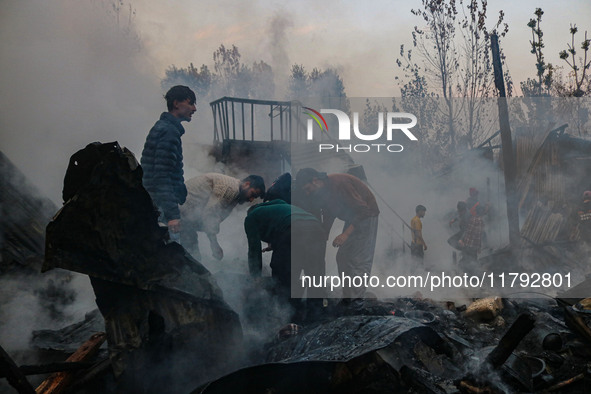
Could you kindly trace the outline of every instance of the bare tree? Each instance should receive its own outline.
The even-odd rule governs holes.
[[[544,13],[541,8],[536,8],[534,14],[536,18],[531,18],[527,25],[531,29],[532,37],[530,42],[531,48],[531,53],[536,56],[536,74],[537,80],[528,78],[527,80],[521,83],[521,89],[524,96],[529,97],[546,97],[550,96],[550,91],[552,87],[553,76],[555,69],[550,63],[546,64],[543,52],[544,45],[543,40],[543,33],[541,26],[542,16]]]
[[[399,83],[402,95],[408,98],[411,93],[424,94],[424,89],[415,89],[422,83],[442,101],[438,108],[446,124],[446,131],[447,142],[441,140],[442,146],[447,144],[449,153],[453,154],[460,144],[469,148],[474,147],[478,140],[484,139],[492,130],[492,121],[483,116],[488,98],[494,96],[492,65],[489,52],[489,30],[495,31],[501,37],[507,33],[509,27],[504,21],[504,12],[500,11],[492,27],[487,27],[487,0],[453,0],[449,1],[435,0],[422,0],[422,9],[412,10],[413,14],[421,17],[426,24],[424,29],[415,26],[413,33],[413,50],[405,51],[402,46],[397,65],[404,70],[406,83]],[[505,78],[510,95],[512,83],[506,69]],[[414,50],[420,64],[411,59]]]
[[[423,61],[427,80],[438,88],[438,93],[445,102],[445,113],[448,131],[449,143],[451,151],[455,151],[456,135],[455,121],[460,111],[454,109],[453,90],[458,81],[459,60],[454,40],[456,31],[457,11],[455,0],[446,2],[439,0],[422,0],[422,8],[410,10],[413,14],[422,18],[426,25],[424,30],[415,26],[413,33],[413,44]]]
[[[431,174],[437,171],[443,166],[450,154],[449,150],[450,146],[446,130],[445,112],[440,110],[441,101],[436,93],[430,90],[425,74],[420,66],[413,60],[412,49],[406,51],[401,44],[400,56],[396,61],[398,66],[402,69],[404,75],[402,79],[395,77],[399,84],[401,95],[400,100],[394,99],[392,108],[394,112],[408,112],[414,114],[417,118],[417,125],[412,129],[422,143],[418,146],[419,154],[413,155],[414,167]]]
[[[555,81],[554,85],[557,95],[562,98],[558,103],[561,113],[567,114],[574,129],[576,129],[579,135],[588,134],[588,129],[587,124],[590,117],[589,101],[580,98],[591,94],[591,80],[587,72],[591,65],[591,60],[588,61],[588,53],[591,40],[587,39],[587,33],[585,30],[585,38],[580,47],[583,52],[583,56],[577,59],[577,51],[575,47],[575,36],[578,32],[578,28],[571,24],[570,28],[571,38],[571,43],[567,45],[567,50],[562,50],[559,54],[560,58],[566,62],[570,70],[566,81],[563,81],[561,77]]]
[[[460,84],[458,88],[460,95],[464,98],[465,110],[464,116],[466,125],[465,141],[470,148],[474,147],[476,143],[491,132],[492,122],[486,115],[490,113],[487,99],[495,94],[494,86],[493,69],[490,54],[489,30],[486,25],[488,0],[471,0],[466,6],[460,1],[463,18],[460,23],[461,28],[460,53],[462,57],[462,62],[460,66]],[[501,9],[496,22],[491,29],[503,38],[508,31],[508,25],[504,22],[504,12]],[[505,77],[510,96],[511,87],[510,78],[505,70]]]
[[[571,70],[564,76],[561,68],[545,62],[543,48],[544,50],[543,33],[541,27],[542,17],[544,13],[540,7],[534,11],[535,18],[530,19],[527,25],[531,29],[532,37],[530,41],[531,51],[536,57],[536,79],[530,78],[520,84],[524,97],[533,98],[523,101],[527,111],[522,123],[527,126],[534,129],[557,121],[557,116],[568,122],[581,135],[586,132],[586,124],[589,119],[589,110],[587,102],[573,99],[587,95],[591,92],[591,81],[587,72],[591,65],[591,60],[588,60],[588,52],[591,41],[587,37],[587,31],[580,47],[584,56],[577,58],[578,53],[575,44],[575,36],[579,30],[575,25],[570,26],[571,42],[567,44],[567,49],[560,51],[559,56]],[[548,99],[554,96],[561,99]]]
[[[581,45],[584,57],[577,62],[575,44],[575,36],[578,31],[576,25],[571,25],[570,29],[571,37],[571,43],[567,45],[568,49],[562,50],[559,54],[560,58],[566,62],[572,71],[573,81],[574,84],[570,92],[573,97],[581,97],[589,93],[589,85],[591,84],[587,71],[591,65],[591,60],[587,61],[587,57],[591,41],[591,40],[587,38],[587,31],[585,31],[585,38]]]

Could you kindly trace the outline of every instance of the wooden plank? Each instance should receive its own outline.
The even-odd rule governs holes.
[[[94,363],[63,362],[62,362],[55,363],[36,365],[21,365],[18,369],[25,375],[33,375],[46,374],[55,372],[80,370],[85,369],[92,367]],[[0,378],[7,378],[8,376],[4,370],[0,370]]]
[[[36,388],[36,393],[53,394],[62,393],[73,381],[76,372],[59,372],[51,375]],[[93,335],[73,354],[67,358],[66,362],[82,362],[87,361],[95,356],[103,342],[106,340],[106,334],[101,332]]]
[[[534,328],[535,318],[531,313],[524,313],[520,315],[501,339],[498,345],[490,352],[486,358],[487,363],[496,369],[503,365],[503,364],[519,344],[524,337]],[[481,366],[482,369],[487,367]]]
[[[566,380],[550,387],[545,390],[549,392],[556,391],[560,390],[569,385],[584,379],[585,375],[584,373],[580,373],[582,374],[577,375],[572,378]]]
[[[97,363],[90,369],[85,371],[78,376],[77,376],[76,380],[69,389],[69,392],[75,393],[80,389],[90,384],[99,376],[103,374],[108,372],[111,368],[111,363],[109,358],[107,358]]]

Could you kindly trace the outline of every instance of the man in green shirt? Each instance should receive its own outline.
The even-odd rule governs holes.
[[[299,280],[302,269],[307,276],[323,277],[325,273],[325,262],[326,234],[319,220],[313,215],[298,207],[288,204],[284,201],[279,199],[256,205],[250,209],[245,220],[244,224],[249,246],[248,255],[249,272],[254,276],[260,276],[262,269],[262,252],[261,241],[268,243],[273,252],[270,265],[272,270],[272,277],[277,281],[278,292],[282,298],[290,298],[289,302],[296,308],[296,313],[302,312],[299,308],[301,302],[296,298],[301,298],[305,289]],[[324,293],[322,288],[315,288],[309,287],[307,295],[310,313],[317,313],[320,307]]]

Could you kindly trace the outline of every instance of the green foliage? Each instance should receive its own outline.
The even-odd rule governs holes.
[[[294,64],[291,69],[291,72],[289,80],[289,85],[288,87],[290,96],[295,98],[300,97],[305,97],[308,93],[308,75],[303,65]]]
[[[198,100],[211,101],[224,96],[230,96],[246,98],[272,98],[275,92],[273,69],[263,61],[255,62],[250,66],[241,63],[241,55],[238,48],[233,44],[231,48],[227,48],[222,44],[213,54],[213,73],[208,66],[203,63],[198,69],[192,62],[187,68],[179,68],[173,65],[165,71],[165,76],[161,82],[163,89],[179,84],[188,86],[196,92]]]
[[[329,68],[323,70],[315,67],[311,72],[307,72],[304,66],[295,64],[291,69],[291,73],[289,78],[288,93],[289,99],[321,98],[322,105],[326,108],[335,108],[348,112],[350,107],[345,90],[343,80],[335,69]]]
[[[172,64],[166,71],[166,76],[162,83],[163,87],[168,87],[180,84],[183,85],[189,86],[196,92],[197,96],[202,97],[207,96],[214,81],[214,75],[206,65],[202,65],[198,70],[192,62],[187,68],[178,68]]]
[[[324,70],[315,67],[311,72],[307,72],[303,65],[296,64],[292,66],[291,73],[289,80],[289,93],[291,97],[337,97],[342,98],[346,97],[344,84],[342,79],[336,70],[331,68]]]
[[[213,70],[204,64],[197,68],[193,63],[186,67],[170,66],[165,72],[165,76],[161,82],[163,89],[179,84],[191,87],[197,94],[198,100],[211,101],[224,96],[264,99],[273,99],[275,94],[274,73],[270,65],[261,60],[249,66],[242,63],[240,50],[234,45],[227,47],[222,44],[213,54]],[[349,106],[343,81],[336,69],[328,68],[324,70],[315,67],[310,73],[302,65],[294,64],[291,69],[288,90],[288,98],[292,99],[312,97],[321,97],[328,107],[337,108],[348,111]]]
[[[388,112],[388,108],[384,105],[378,102],[371,103],[369,99],[366,99],[366,104],[364,109],[362,123],[363,129],[369,132],[377,131],[379,127],[379,119],[378,115],[381,113],[383,114]]]

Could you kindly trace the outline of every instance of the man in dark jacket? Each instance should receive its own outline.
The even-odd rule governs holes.
[[[180,122],[185,121],[190,122],[193,114],[196,110],[195,103],[196,97],[193,91],[187,87],[178,85],[171,88],[165,95],[168,111],[161,114],[160,118],[151,129],[146,139],[141,159],[141,165],[143,169],[143,184],[160,211],[163,219],[168,226],[171,240],[179,242],[180,238],[181,222],[179,206],[184,203],[187,195],[187,190],[184,183],[183,170],[183,161],[181,136],[186,132]]]

